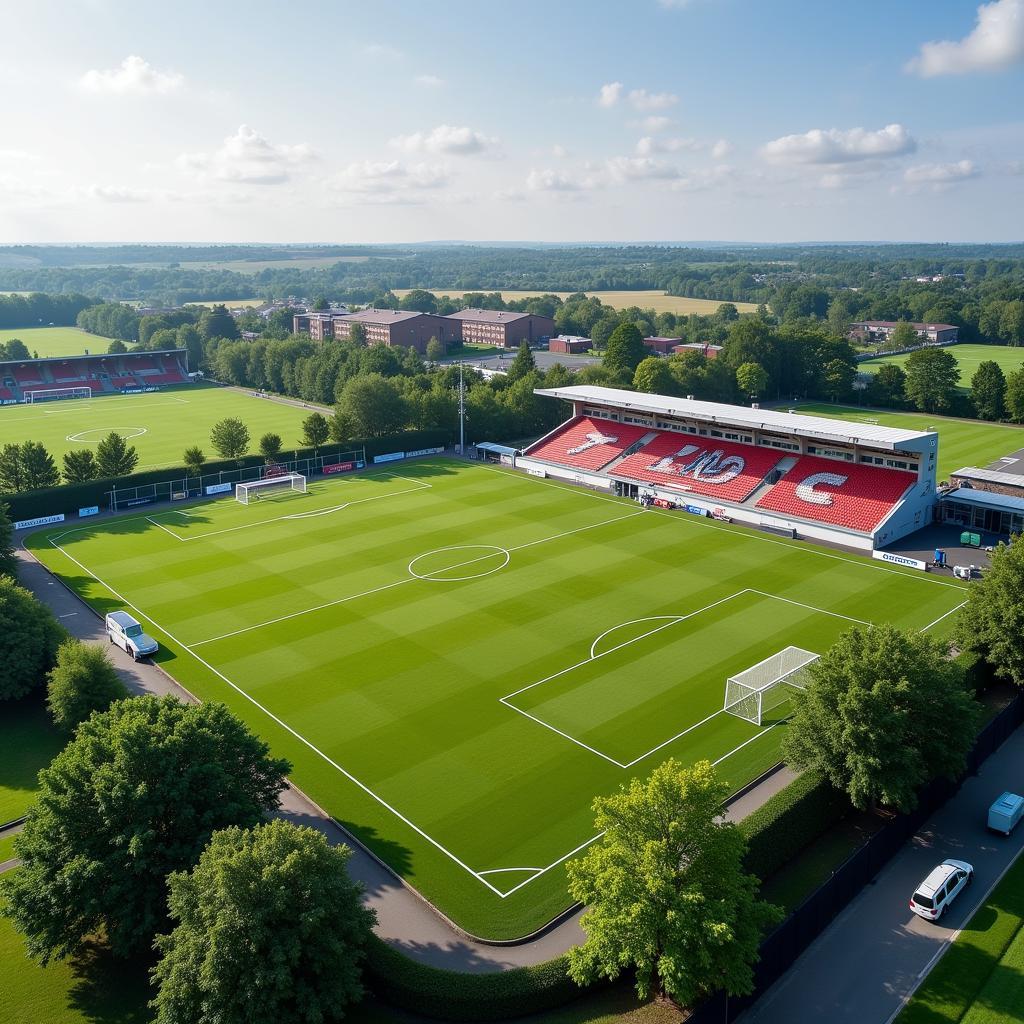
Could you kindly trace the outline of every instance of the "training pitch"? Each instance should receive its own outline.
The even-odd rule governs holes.
[[[951,626],[965,592],[949,581],[679,513],[640,509],[636,504],[498,469],[437,458],[338,480],[313,480],[306,494],[286,492],[243,506],[229,499],[76,526],[66,524],[28,537],[29,548],[99,611],[133,608],[162,645],[160,664],[200,698],[224,700],[294,765],[294,782],[463,927],[486,937],[509,938],[530,932],[567,906],[564,861],[594,840],[591,800],[672,756],[686,763],[708,757],[735,790],[775,764],[784,723],[780,714],[759,726],[722,712],[726,679],[791,645],[821,654],[851,625],[879,621],[940,633]]]
[[[199,384],[141,394],[51,401],[30,405],[14,405],[0,408],[0,437],[4,443],[39,440],[56,459],[59,467],[62,455],[71,449],[94,448],[111,430],[120,434],[140,452],[137,470],[182,465],[182,454],[186,448],[197,444],[211,461],[219,458],[209,441],[211,426],[225,417],[239,418],[250,430],[250,452],[257,452],[260,436],[271,431],[281,436],[285,452],[301,446],[302,422],[310,413],[310,409],[258,397],[246,391]]]

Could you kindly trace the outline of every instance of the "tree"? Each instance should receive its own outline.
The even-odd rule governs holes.
[[[359,436],[380,436],[398,431],[406,424],[406,405],[395,383],[376,372],[351,378],[343,388],[338,401],[336,416],[340,414],[354,429]]]
[[[900,320],[889,336],[887,348],[896,350],[912,348],[920,344],[921,340],[913,326],[909,321]]]
[[[161,958],[152,974],[160,989],[153,1003],[157,1024],[196,1024],[215,1019],[221,1024],[298,1024],[339,1019],[345,1007],[362,999],[361,962],[376,914],[361,902],[361,886],[350,879],[346,866],[351,851],[345,846],[330,846],[321,832],[278,820],[247,830],[232,828],[216,832],[192,871],[172,874],[169,880],[169,911],[176,924],[172,932],[156,939]]]
[[[906,375],[901,367],[895,364],[886,363],[881,365],[873,376],[871,384],[872,400],[880,405],[897,406],[903,403],[905,396]]]
[[[1009,545],[999,544],[992,555],[990,566],[982,578],[971,583],[966,604],[959,617],[956,641],[962,648],[982,654],[991,665],[997,676],[1024,687],[1024,542],[1018,539]]]
[[[108,479],[129,474],[135,469],[139,458],[137,450],[134,446],[129,446],[123,437],[115,431],[112,431],[98,443],[96,452],[97,472],[99,478]]]
[[[655,769],[648,781],[634,779],[616,794],[594,800],[596,828],[604,834],[582,857],[567,863],[570,895],[589,907],[581,920],[587,942],[569,952],[569,975],[581,985],[600,977],[615,978],[628,967],[635,967],[637,992],[643,999],[656,990],[687,1006],[721,987],[733,996],[750,993],[762,931],[781,916],[776,908],[757,899],[758,881],[742,869],[746,843],[735,825],[721,818],[728,787],[717,780],[712,766],[705,760],[687,769],[670,760]]]
[[[128,351],[127,347],[124,342],[119,339],[115,339],[110,342],[107,351],[108,354],[122,354]]]
[[[916,789],[937,777],[956,778],[966,765],[966,756],[974,740],[978,706],[966,688],[961,667],[948,657],[948,645],[920,633],[902,631],[890,625],[852,628],[807,670],[809,683],[804,691],[794,691],[795,712],[782,741],[786,761],[799,767],[820,770],[837,789],[845,790],[855,806],[864,810],[880,801],[907,812],[917,806]]]
[[[301,441],[305,446],[313,448],[315,453],[318,453],[319,448],[327,441],[330,433],[330,425],[326,417],[319,412],[315,412],[303,420]]]
[[[26,490],[31,490],[54,487],[60,483],[60,474],[52,456],[40,442],[34,441],[25,441],[21,446],[21,455],[23,479],[23,485]]]
[[[183,463],[187,471],[190,476],[197,477],[201,475],[203,467],[207,460],[203,451],[197,446],[191,446],[186,448],[183,454]]]
[[[971,398],[979,418],[986,420],[1002,420],[1006,414],[1005,394],[1006,390],[1006,378],[998,363],[992,360],[985,360],[980,363],[971,381]]]
[[[1005,396],[1005,402],[1008,414],[1013,421],[1019,423],[1024,423],[1024,368],[1011,372],[1007,377]],[[4,457],[0,451],[0,465]],[[0,478],[2,478],[2,469],[0,469]]]
[[[328,311],[330,308],[330,302],[326,297],[321,295],[314,300],[313,306],[313,310],[319,312]]]
[[[25,477],[20,444],[6,443],[0,450],[0,491],[7,493],[17,493],[25,489]]]
[[[236,339],[240,336],[234,319],[223,304],[217,304],[201,314],[197,327],[200,338],[205,343],[214,338]]]
[[[415,311],[432,314],[437,313],[437,299],[434,294],[426,290],[417,288],[410,291],[400,300],[399,309],[407,311]]]
[[[0,663],[3,667],[0,677],[0,700],[18,699],[43,683],[46,673],[52,666],[64,632],[48,608],[40,603],[29,591],[19,586],[11,576],[0,576]]]
[[[669,360],[655,356],[650,356],[639,362],[633,377],[633,388],[639,392],[664,395],[672,395],[676,393],[677,383],[669,364]]]
[[[367,344],[367,336],[365,324],[357,321],[352,321],[349,328],[348,340],[353,344],[360,347],[365,347]]]
[[[269,464],[277,462],[281,453],[282,447],[282,440],[279,434],[268,432],[261,437],[259,443],[259,449],[266,462]]]
[[[339,444],[346,443],[356,436],[356,428],[354,420],[346,413],[342,411],[337,407],[329,422],[330,439]]]
[[[436,337],[432,337],[427,343],[426,352],[426,356],[429,362],[434,363],[438,362],[445,354],[445,347]]]
[[[176,334],[176,346],[186,349],[189,370],[194,372],[199,370],[204,360],[204,352],[203,341],[197,328],[192,324],[184,324],[178,327]]]
[[[50,712],[57,726],[70,731],[96,711],[104,711],[115,701],[127,697],[128,693],[102,647],[84,643],[69,637],[57,648],[56,661],[48,676],[47,695]]]
[[[955,356],[946,349],[933,347],[916,350],[909,356],[906,366],[906,394],[919,410],[927,412],[940,412],[951,407],[955,398],[957,384],[960,378],[960,372]]]
[[[220,456],[225,459],[238,459],[248,452],[250,437],[248,429],[242,421],[236,418],[226,418],[213,425],[210,436],[211,444]]]
[[[737,385],[744,394],[749,395],[752,400],[756,400],[764,392],[768,385],[769,379],[767,372],[762,366],[755,362],[745,362],[736,369],[736,379]]]
[[[856,366],[842,359],[835,359],[828,362],[823,368],[822,383],[826,393],[832,400],[836,401],[849,395],[857,375]]]
[[[17,338],[10,338],[4,347],[5,349],[4,359],[9,360],[26,360],[31,358],[31,354],[23,341]]]
[[[76,483],[85,482],[97,478],[98,470],[95,455],[91,449],[76,449],[63,454],[63,476],[66,483]]]
[[[15,579],[17,575],[17,559],[14,552],[12,523],[9,517],[9,507],[0,501],[0,577],[5,576]]]
[[[604,367],[613,372],[619,371],[628,373],[631,378],[639,364],[649,353],[643,343],[643,336],[633,323],[622,323],[613,330],[604,348],[603,361]]]
[[[81,723],[67,747],[39,775],[40,797],[30,809],[17,849],[24,866],[0,879],[0,895],[6,896],[8,913],[27,940],[28,951],[44,963],[80,952],[87,938],[102,928],[113,952],[120,957],[147,947],[166,922],[167,875],[193,866],[215,830],[235,826],[258,825],[277,804],[289,763],[269,756],[268,748],[220,703],[186,705],[171,697],[146,696],[118,701]]]
[[[525,377],[536,370],[536,361],[527,341],[523,340],[520,344],[517,354],[507,372],[507,380],[513,383]]]

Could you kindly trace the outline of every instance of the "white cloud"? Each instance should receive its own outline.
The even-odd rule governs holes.
[[[894,157],[914,152],[917,144],[906,128],[899,124],[892,124],[872,132],[859,127],[847,130],[829,129],[813,129],[803,134],[794,134],[771,141],[761,148],[762,155],[772,162],[794,164],[836,164],[871,159]]]
[[[614,106],[618,103],[622,95],[623,87],[621,82],[616,81],[602,85],[599,91],[598,100],[599,106],[607,108]]]
[[[432,74],[420,74],[415,77],[416,84],[428,88],[437,88],[444,85],[444,79]]]
[[[904,173],[904,180],[908,185],[917,186],[931,186],[937,189],[942,189],[951,185],[977,177],[980,173],[972,161],[965,159],[956,162],[941,164],[926,164],[914,166],[906,169]]]
[[[498,145],[498,140],[487,136],[466,126],[458,127],[447,125],[441,125],[428,132],[420,132],[393,138],[390,144],[411,153],[425,153],[460,155],[472,155],[495,149]]]
[[[42,158],[37,154],[22,150],[10,149],[0,149],[0,164],[19,162],[36,162]]]
[[[705,144],[695,139],[678,137],[658,138],[651,136],[644,136],[636,143],[636,152],[642,156],[648,156],[655,153],[666,153],[684,151],[695,151],[703,149]]]
[[[288,181],[293,168],[310,162],[316,158],[312,149],[306,144],[290,145],[275,145],[246,125],[241,125],[235,134],[227,137],[219,148],[211,153],[182,154],[177,160],[178,166],[199,176],[245,184],[273,185]]]
[[[651,93],[644,89],[635,89],[630,91],[628,99],[635,109],[642,111],[660,110],[668,108],[678,103],[678,96],[669,92],[657,93]]]
[[[151,190],[134,188],[123,186],[106,186],[92,185],[86,187],[82,190],[84,195],[89,198],[112,203],[137,203],[146,202],[159,196]]]
[[[719,165],[714,167],[697,171],[681,176],[676,180],[672,181],[669,186],[672,191],[683,192],[696,192],[710,190],[723,184],[729,179],[735,177],[735,169],[728,165]]]
[[[652,115],[643,119],[640,123],[640,127],[647,133],[655,133],[666,129],[673,123],[672,119],[663,115]]]
[[[1024,61],[1024,0],[996,0],[990,3],[980,5],[977,10],[977,22],[970,34],[958,41],[936,41],[924,43],[918,56],[907,63],[906,70],[927,77],[951,74],[962,74],[978,71],[996,71]]]
[[[547,168],[538,170],[531,170],[526,180],[527,188],[532,191],[568,192],[581,190],[585,187],[585,183],[574,178],[568,174],[554,169]]]
[[[638,157],[618,157],[608,160],[608,170],[612,180],[621,183],[625,181],[648,180],[668,180],[680,178],[680,171],[675,166],[648,156]]]
[[[132,55],[124,59],[119,67],[105,70],[93,69],[84,73],[78,81],[79,89],[84,92],[97,95],[138,96],[155,95],[167,95],[180,89],[184,83],[184,77],[179,73],[158,71],[141,57]]]
[[[552,145],[551,152],[552,156],[558,159],[564,159],[568,158],[570,154],[567,148],[559,144]]]
[[[366,161],[350,163],[330,183],[339,191],[369,194],[391,194],[440,188],[448,184],[450,177],[446,168],[440,165],[417,164],[408,165],[398,160],[388,161]]]
[[[714,159],[719,160],[724,158],[731,154],[733,148],[732,144],[725,139],[719,139],[711,146],[711,154]]]

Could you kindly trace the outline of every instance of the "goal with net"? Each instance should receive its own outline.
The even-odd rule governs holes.
[[[26,390],[24,393],[27,404],[32,404],[55,400],[92,397],[92,389],[87,386]]]
[[[296,473],[287,473],[247,482],[235,484],[235,499],[243,504],[249,504],[251,500],[260,498],[284,491],[306,493],[306,476]]]
[[[794,646],[790,646],[727,680],[725,698],[724,711],[760,726],[767,713],[788,701],[793,690],[803,690],[806,686],[806,668],[818,659],[819,655]]]

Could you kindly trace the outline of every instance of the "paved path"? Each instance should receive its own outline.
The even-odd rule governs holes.
[[[1024,846],[1024,827],[1019,827],[1009,839],[989,834],[985,828],[987,807],[1006,788],[1020,792],[1024,784],[1024,728],[1018,729],[945,806],[941,808],[785,974],[740,1020],[745,1024],[887,1024],[987,894],[1004,869]],[[949,857],[966,860],[976,868],[975,882],[953,905],[940,926],[912,915],[907,903],[914,888],[936,864]]]
[[[379,936],[421,962],[463,971],[486,972],[543,962],[560,954],[585,939],[579,924],[580,910],[538,938],[512,946],[498,946],[468,938],[409,889],[306,796],[291,786],[281,796],[280,815],[288,820],[319,829],[333,843],[345,843],[354,850],[349,865],[350,873],[365,885],[367,903],[377,911]],[[81,640],[99,643],[106,647],[117,670],[130,692],[142,694],[173,694],[186,701],[195,699],[153,663],[136,662],[107,640],[101,619],[23,548],[18,550],[20,581],[52,609],[64,627]],[[784,768],[731,804],[727,815],[735,821],[750,813],[794,777]]]

